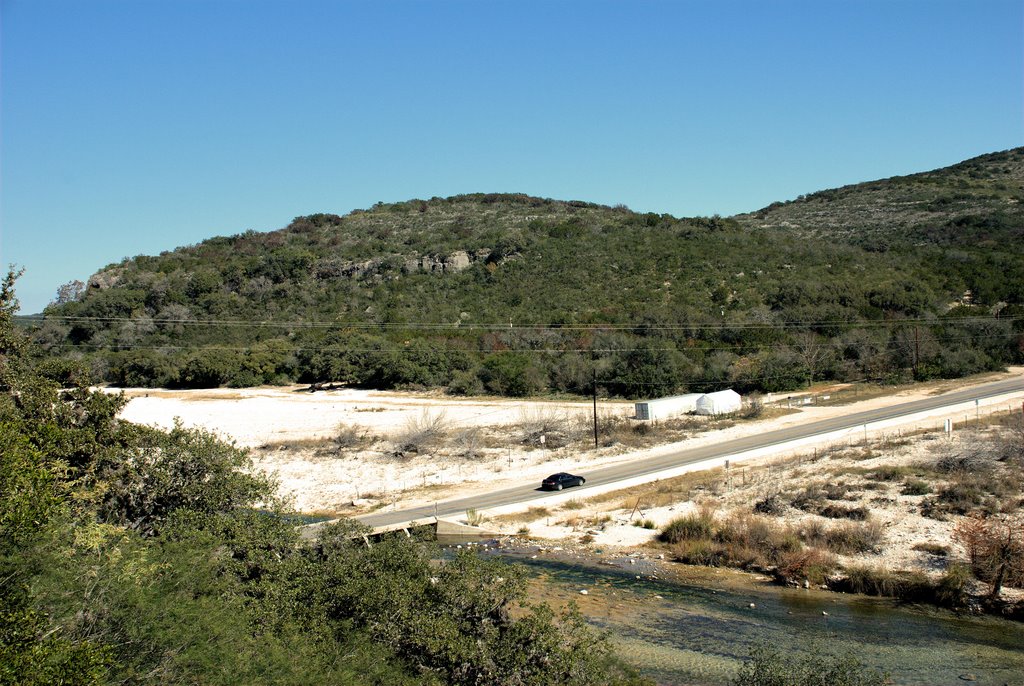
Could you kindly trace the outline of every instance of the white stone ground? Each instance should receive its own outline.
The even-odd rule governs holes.
[[[801,406],[797,412],[763,420],[737,422],[729,428],[692,434],[686,441],[627,453],[620,447],[583,450],[577,446],[553,449],[522,445],[524,432],[545,422],[586,432],[593,415],[590,403],[455,398],[439,394],[368,391],[349,389],[308,393],[300,387],[182,391],[129,389],[123,419],[167,428],[177,420],[188,426],[203,427],[253,450],[255,468],[278,476],[281,491],[299,511],[354,514],[374,508],[408,507],[464,495],[469,491],[538,482],[547,474],[563,470],[585,475],[588,469],[649,457],[676,450],[926,397],[938,391],[934,385],[901,391],[898,395],[839,406]],[[937,433],[919,435],[905,445],[877,450],[877,445],[896,435],[941,426],[945,415],[936,413],[907,425],[891,425],[870,432],[866,439],[876,444],[876,456],[866,460],[848,458],[782,466],[798,455],[812,456],[816,447],[810,445],[743,463],[749,478],[743,487],[734,464],[729,488],[718,488],[705,497],[722,511],[749,506],[770,491],[793,488],[823,477],[858,482],[852,476],[830,476],[845,468],[908,464],[928,458],[938,441],[961,440],[959,429],[950,440]],[[589,535],[595,547],[638,546],[651,542],[657,530],[633,526],[631,519],[650,519],[658,528],[696,506],[690,501],[650,508],[641,503],[642,514],[622,508],[631,492],[602,503],[582,502],[569,490],[544,505],[550,514],[539,516],[491,516],[487,528],[512,534],[527,526],[532,537],[573,541]],[[865,561],[898,569],[933,569],[935,558],[911,548],[916,542],[949,545],[953,523],[922,518],[916,511],[921,496],[900,496],[898,482],[863,494],[863,501],[886,528],[884,552],[866,557]],[[446,440],[429,450],[399,458],[392,454],[403,435],[432,421],[443,427]],[[339,449],[330,442],[341,424],[369,437],[358,450]],[[633,416],[633,403],[599,401],[600,421]],[[1021,409],[1023,393],[980,408],[979,413]],[[1024,367],[973,380],[977,384],[1024,374]],[[829,441],[847,444],[865,441],[860,431]],[[807,515],[791,508],[783,519],[794,524]],[[942,385],[942,391],[966,387],[966,383]],[[957,424],[974,416],[952,417]],[[766,464],[776,464],[769,479]]]

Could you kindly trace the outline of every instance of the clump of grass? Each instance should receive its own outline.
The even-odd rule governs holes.
[[[836,504],[828,504],[818,509],[818,515],[832,519],[848,519],[856,521],[864,521],[869,518],[870,513],[868,509],[864,507],[852,507]]]
[[[478,527],[486,521],[485,515],[477,510],[473,509],[466,510],[466,521],[471,526]]]
[[[530,534],[530,528],[524,525],[520,527],[517,531],[517,535],[522,536],[528,537]]]
[[[818,485],[811,484],[806,487],[792,496],[790,502],[793,507],[808,512],[816,512],[818,508],[822,506],[826,497],[822,488]]]
[[[929,495],[932,491],[932,487],[928,482],[918,479],[908,479],[903,482],[901,493],[903,495],[913,496],[922,495]]]
[[[552,514],[549,508],[541,506],[533,506],[528,508],[525,512],[521,514],[519,518],[523,521],[532,521],[543,518],[548,517]]]
[[[923,542],[921,543],[917,543],[912,546],[913,550],[921,551],[937,557],[947,557],[949,553],[949,547],[944,545],[928,542]]]
[[[753,508],[754,512],[767,515],[780,516],[786,511],[786,505],[780,494],[776,493],[768,496],[756,502]]]
[[[841,554],[876,553],[884,539],[884,533],[881,525],[874,520],[861,523],[853,522],[839,524],[827,529],[824,538],[825,545],[829,550]]]
[[[666,543],[673,544],[680,543],[684,541],[705,540],[710,540],[713,532],[713,518],[710,513],[698,512],[674,519],[664,527],[659,535],[659,540]]]
[[[836,558],[827,552],[816,548],[802,548],[802,549],[789,552],[783,555],[775,575],[782,581],[791,581],[806,580],[811,583],[819,584],[824,583],[837,567]]]
[[[849,485],[843,482],[838,482],[826,484],[822,487],[822,491],[826,499],[831,500],[841,500],[845,499],[850,489]]]
[[[868,595],[892,597],[912,601],[927,601],[932,597],[933,585],[927,575],[921,572],[898,572],[879,567],[863,565],[850,565],[845,570],[845,579],[836,583],[840,590]]]
[[[585,508],[585,503],[578,499],[571,499],[562,504],[562,510],[579,510]]]
[[[687,564],[716,567],[726,566],[732,562],[725,546],[709,540],[692,540],[680,543],[674,549],[674,556],[677,561]]]
[[[867,478],[877,481],[890,482],[898,481],[905,478],[914,472],[906,466],[884,465],[877,467],[874,471],[867,475]]]
[[[935,495],[924,500],[921,505],[921,512],[924,516],[940,520],[949,514],[963,515],[981,508],[986,502],[986,495],[972,483],[954,482],[941,488]]]
[[[971,580],[971,572],[963,565],[955,564],[949,566],[942,576],[934,580],[922,572],[897,572],[878,567],[859,565],[852,565],[846,568],[844,577],[837,579],[830,579],[829,586],[832,590],[860,593],[868,595],[885,596],[913,602],[927,602],[946,607],[957,608],[966,605],[968,586]]]
[[[790,528],[778,524],[771,520],[744,512],[738,512],[717,521],[709,510],[677,518],[663,529],[660,536],[661,540],[672,544],[676,559],[687,563],[712,566],[731,565],[745,568],[754,567],[765,568],[778,565],[785,555],[801,549],[801,541]]]
[[[653,520],[648,518],[648,519],[639,520],[635,520],[631,523],[634,526],[646,529],[656,529],[656,524]]]
[[[884,533],[882,527],[877,521],[871,520],[864,522],[847,522],[829,526],[820,520],[815,519],[803,523],[798,532],[800,539],[809,546],[826,549],[839,554],[856,554],[876,551],[884,539]]]

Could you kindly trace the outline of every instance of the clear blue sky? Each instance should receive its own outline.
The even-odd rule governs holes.
[[[739,213],[815,190],[944,166],[983,153],[1023,145],[1022,0],[873,0],[648,2],[542,1],[86,0],[2,0],[0,263],[25,267],[19,287],[23,313],[37,312],[54,297],[57,287],[128,255],[153,254],[218,235],[280,228],[297,215],[370,207],[373,203],[472,192],[520,192],[562,199],[579,199],[683,216]]]

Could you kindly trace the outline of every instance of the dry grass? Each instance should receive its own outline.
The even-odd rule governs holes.
[[[428,452],[433,448],[441,444],[447,436],[450,428],[445,412],[434,412],[424,409],[418,418],[410,418],[402,430],[391,439],[394,446],[394,455],[399,456]]]

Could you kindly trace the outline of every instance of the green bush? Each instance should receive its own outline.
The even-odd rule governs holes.
[[[865,667],[860,660],[852,655],[838,656],[824,655],[815,648],[809,653],[794,655],[790,652],[783,653],[780,649],[762,644],[754,647],[749,658],[741,667],[738,674],[730,683],[735,686],[881,686],[887,682],[887,674]]]
[[[710,540],[713,533],[713,519],[711,515],[700,513],[695,513],[678,518],[672,521],[664,527],[659,535],[659,540],[666,543],[673,544],[685,541],[704,540]]]
[[[909,479],[904,481],[901,491],[901,494],[911,496],[931,494],[932,490],[931,486],[929,483],[919,479]]]

